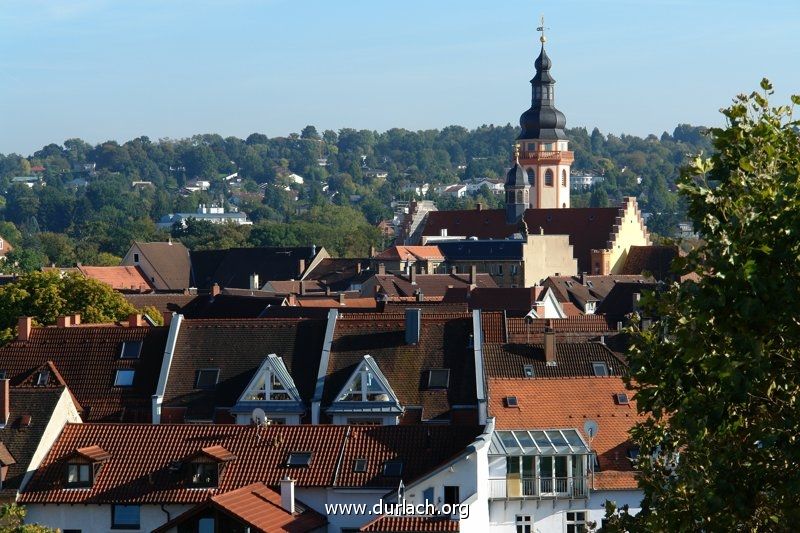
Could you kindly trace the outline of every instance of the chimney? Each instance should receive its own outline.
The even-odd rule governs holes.
[[[441,228],[440,231],[440,236],[444,237],[448,236],[448,229],[446,228]]]
[[[298,276],[303,276],[301,275],[305,272],[306,266],[305,259],[299,259],[298,262]]]
[[[302,280],[299,283],[299,292],[301,296],[302,296],[306,295],[306,289],[304,284]]]
[[[581,284],[585,286],[586,285],[586,281],[587,273],[582,271],[580,279]]]
[[[420,338],[421,322],[421,309],[417,308],[407,308],[405,311],[405,340],[406,344],[418,344]]]
[[[72,322],[71,320],[72,325],[76,326],[81,324],[81,314],[77,313],[72,315]]]
[[[330,296],[332,291],[330,286],[326,284],[325,287],[325,294],[326,296]]]
[[[471,265],[470,268],[469,282],[472,286],[476,283],[477,269],[476,265]]]
[[[424,302],[424,294],[421,289],[418,289],[415,294],[417,303],[418,302]]]
[[[340,292],[338,295],[338,303],[341,305],[346,305],[345,300],[345,294],[344,292]]]
[[[555,333],[551,328],[547,328],[544,334],[544,343],[545,361],[548,366],[554,366],[556,363],[556,344]]]
[[[219,295],[221,291],[220,287],[218,283],[214,283],[211,287],[211,297],[215,297]]]
[[[61,316],[57,317],[57,327],[61,328],[65,328],[70,326],[71,324],[71,318],[73,318],[69,315],[64,315],[66,316]]]
[[[356,264],[355,269],[356,267],[356,273],[359,274],[362,272],[362,266],[361,261],[358,261]]]
[[[476,210],[478,211],[482,211],[483,209],[483,204],[481,202],[477,202],[476,205]]]
[[[457,266],[453,265],[455,266],[451,266],[450,272],[452,275],[456,275],[457,273]]]
[[[413,267],[412,266],[410,273],[410,280],[411,284],[416,284],[416,269]]]
[[[0,382],[0,416],[3,416],[1,421],[3,425],[7,424],[10,416],[10,379],[2,379]]]
[[[250,290],[258,290],[260,289],[259,282],[259,277],[257,273],[254,273],[250,275],[249,280],[249,286]]]
[[[280,488],[281,506],[284,510],[293,515],[295,512],[295,481],[291,479],[288,476],[280,480]]]
[[[129,315],[128,326],[131,327],[135,327],[142,326],[142,315],[137,313],[133,313]]]
[[[383,263],[379,263],[378,266],[378,274],[381,275],[385,275],[386,273],[385,264]]]
[[[29,341],[32,330],[32,317],[20,317],[18,321],[18,340],[23,341]]]
[[[289,294],[288,298],[287,305],[291,307],[296,307],[298,303],[296,295],[294,293],[290,294]]]
[[[369,253],[371,258],[376,256],[377,254],[375,246],[370,246],[370,251]]]

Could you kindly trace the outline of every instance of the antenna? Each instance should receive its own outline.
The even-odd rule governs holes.
[[[550,29],[549,27],[545,27],[544,22],[544,17],[545,16],[541,15],[540,20],[540,26],[537,27],[536,31],[541,32],[540,41],[543,45],[546,42],[545,31]]]
[[[599,430],[599,426],[597,422],[593,420],[587,420],[584,424],[583,428],[585,433],[589,436],[591,440],[596,436]]]

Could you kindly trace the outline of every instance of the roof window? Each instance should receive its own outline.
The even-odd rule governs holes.
[[[527,364],[523,366],[523,371],[524,377],[528,378],[532,378],[535,377],[534,367],[530,364]]]
[[[629,403],[629,398],[627,394],[628,393],[618,393],[616,394],[615,395],[616,403],[619,405],[628,405]]]
[[[121,359],[139,359],[141,351],[143,342],[140,340],[136,341],[126,341],[121,343],[120,356]]]
[[[401,477],[403,470],[403,462],[400,460],[391,460],[384,463],[383,468],[383,475],[389,477]]]
[[[450,369],[430,369],[428,372],[428,389],[446,389],[449,385],[449,379]]]
[[[505,396],[505,401],[506,407],[517,407],[519,406],[517,397],[515,396],[507,396],[506,398]]]
[[[609,376],[609,370],[607,364],[601,361],[599,362],[592,362],[592,367],[594,376],[599,377],[605,377]]]
[[[120,369],[116,371],[114,386],[121,387],[131,387],[133,384],[135,374],[135,370],[127,369]]]
[[[362,473],[366,472],[367,463],[367,459],[363,458],[359,458],[354,460],[353,467],[353,472],[358,473]]]
[[[219,372],[219,368],[209,368],[207,369],[202,369],[198,370],[195,388],[203,390],[213,390],[218,382]]]
[[[49,370],[43,370],[41,371],[40,371],[37,377],[36,385],[39,386],[47,386],[49,382],[50,373]]]
[[[290,453],[287,461],[286,466],[291,467],[304,467],[306,468],[310,466],[312,456],[312,452],[293,452]]]

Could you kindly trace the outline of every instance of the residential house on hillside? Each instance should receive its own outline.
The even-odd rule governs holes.
[[[0,379],[0,451],[0,503],[14,502],[19,491],[23,490],[33,473],[42,461],[65,424],[81,422],[77,407],[72,396],[66,386],[61,383],[55,383],[46,385],[24,384],[18,387],[10,387],[10,379]]]
[[[155,389],[167,340],[167,328],[145,326],[140,315],[133,315],[126,325],[102,324],[80,324],[80,314],[58,318],[58,326],[33,327],[31,318],[20,318],[17,338],[0,348],[0,370],[15,388],[28,385],[43,387],[66,385],[80,407],[82,419],[91,422],[150,422],[151,397]]]
[[[6,255],[13,250],[13,246],[5,239],[0,235],[0,260],[5,260]]]
[[[487,437],[478,426],[443,427],[428,426],[140,425],[67,424],[19,500],[28,510],[28,520],[51,527],[92,533],[118,529],[155,530],[191,513],[202,513],[213,497],[220,506],[220,497],[229,494],[260,503],[265,513],[277,498],[265,490],[279,492],[282,507],[292,515],[277,514],[284,520],[303,523],[297,509],[309,509],[328,518],[327,532],[351,531],[373,520],[372,507],[403,484],[414,489],[408,496],[419,498],[429,494],[431,499],[457,496],[470,515],[462,524],[463,531],[481,531],[482,522],[467,528],[478,517],[485,516],[479,494],[476,453],[483,453]],[[328,513],[325,504],[366,503],[365,510],[346,513]],[[212,514],[201,525],[214,531],[228,522]],[[222,505],[240,521],[258,520],[251,515],[241,516],[242,506],[229,507]],[[254,488],[262,497],[252,498]]]
[[[578,267],[578,272],[597,274],[618,274],[622,269],[631,246],[647,246],[651,244],[648,232],[644,223],[635,198],[627,197],[619,208],[552,208],[526,209],[522,218],[530,234],[568,235]],[[505,210],[474,209],[476,210],[432,211],[427,213],[418,238],[408,239],[403,243],[416,244],[425,236],[459,236],[463,239],[474,237],[481,239],[505,239],[520,231],[518,223],[508,223]]]
[[[164,292],[181,292],[191,287],[191,266],[189,252],[187,248],[179,242],[170,242],[134,242],[122,260],[120,265],[139,267],[145,276],[157,291]]]
[[[248,220],[245,213],[236,211],[230,212],[226,212],[223,207],[213,205],[209,206],[201,204],[195,213],[171,213],[163,216],[156,225],[160,228],[165,229],[171,229],[176,223],[182,227],[186,227],[187,221],[191,219],[211,222],[213,224],[220,224],[231,223],[241,225],[252,225],[252,221]]]

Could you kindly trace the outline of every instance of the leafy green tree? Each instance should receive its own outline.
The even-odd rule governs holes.
[[[85,323],[103,323],[124,319],[136,309],[107,284],[76,274],[68,274],[62,277],[58,272],[32,272],[22,276],[12,283],[0,287],[0,329],[4,329],[6,334],[15,327],[20,316],[32,316],[37,323],[46,325],[55,323],[58,316],[80,313]]]
[[[634,528],[649,531],[794,531],[800,521],[800,333],[796,312],[800,299],[800,145],[798,125],[789,106],[770,107],[771,84],[764,79],[761,92],[738,96],[724,113],[728,127],[711,129],[715,152],[710,158],[698,157],[683,171],[679,183],[690,217],[706,242],[677,264],[681,271],[699,274],[699,281],[673,285],[668,291],[650,299],[650,307],[662,317],[660,325],[638,333],[629,357],[639,409],[653,416],[632,431],[641,449],[638,461],[645,498]],[[800,105],[800,96],[791,97],[793,105]]]
[[[38,250],[29,248],[18,247],[9,252],[5,257],[5,261],[0,266],[5,273],[24,273],[37,271],[47,264],[48,258],[44,253]]]
[[[25,524],[24,520],[27,512],[25,508],[14,503],[8,503],[0,506],[0,533],[57,533],[57,530],[36,524]]]

